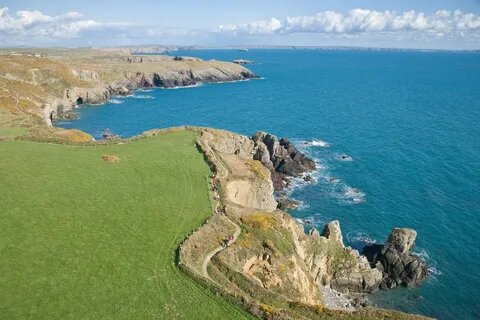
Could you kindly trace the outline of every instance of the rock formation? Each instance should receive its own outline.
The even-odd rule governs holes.
[[[374,245],[368,246],[364,249],[364,253],[367,257],[371,264],[383,272],[383,277],[381,287],[385,289],[392,288],[402,285],[410,287],[419,285],[425,280],[428,274],[428,270],[426,262],[412,252],[417,234],[415,230],[403,228],[394,228],[388,238],[387,242],[383,245]]]
[[[285,139],[279,140],[271,134],[260,132],[251,138],[221,130],[198,128],[192,128],[200,132],[200,138],[197,143],[214,173],[211,180],[213,197],[218,202],[216,214],[183,243],[179,251],[180,266],[196,278],[215,285],[227,297],[242,304],[255,315],[265,319],[318,319],[332,311],[323,314],[323,288],[331,288],[341,292],[371,293],[379,289],[384,279],[384,273],[356,250],[344,245],[339,222],[334,220],[325,226],[322,233],[313,228],[306,235],[303,225],[288,214],[276,209],[271,176],[277,168],[288,168],[281,174],[297,176],[306,170],[314,170],[314,163],[303,155]],[[360,309],[349,315],[352,319],[363,318],[376,319],[395,318],[396,312],[385,312],[367,308],[364,314]],[[413,238],[397,236],[396,232],[390,239],[391,246],[407,254]],[[222,246],[224,237],[232,235],[234,240]],[[149,131],[148,136],[156,132]],[[408,245],[403,245],[405,238]]]
[[[274,185],[275,190],[281,190],[287,186],[288,186],[289,177],[298,177],[305,173],[316,169],[316,165],[314,161],[298,150],[289,140],[284,138],[280,139],[273,135],[259,131],[252,138],[257,148],[253,158],[262,162],[272,173],[271,177]]]
[[[254,62],[250,60],[240,59],[235,59],[237,60],[233,60],[233,64],[234,63],[242,65],[247,64],[251,64]]]
[[[136,56],[128,54],[121,50],[110,50],[94,49],[71,53],[65,51],[52,49],[49,56],[36,57],[31,55],[0,55],[0,80],[5,97],[0,97],[0,111],[6,113],[12,120],[11,125],[21,126],[51,125],[53,120],[74,117],[74,108],[79,105],[104,103],[116,95],[126,95],[139,88],[152,87],[168,88],[194,85],[207,82],[219,82],[251,79],[256,77],[252,72],[240,65],[231,62],[209,61],[189,57],[177,58],[159,55],[151,56],[146,55]]]

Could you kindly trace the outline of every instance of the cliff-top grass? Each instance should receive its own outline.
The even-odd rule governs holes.
[[[0,141],[0,231],[0,319],[242,319],[251,317],[240,309],[216,296],[181,272],[175,263],[176,250],[181,241],[213,213],[208,191],[208,177],[211,172],[194,145],[196,137],[193,132],[176,132],[116,145],[78,146],[19,141]],[[122,161],[108,162],[104,160],[105,155],[114,155]],[[19,134],[5,130],[1,134]]]

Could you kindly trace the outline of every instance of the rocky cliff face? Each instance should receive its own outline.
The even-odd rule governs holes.
[[[153,87],[164,88],[170,88],[192,86],[202,83],[246,80],[251,79],[256,77],[252,72],[244,68],[231,68],[228,63],[217,63],[218,66],[207,66],[204,68],[191,69],[182,67],[176,70],[166,70],[162,72],[126,72],[122,80],[111,83],[99,83],[99,76],[96,72],[88,70],[74,71],[74,73],[79,79],[97,82],[94,87],[74,87],[65,89],[64,94],[62,99],[56,99],[45,106],[44,111],[46,121],[51,124],[51,121],[60,118],[68,118],[72,117],[72,110],[77,106],[84,104],[96,104],[108,101],[112,96],[119,95],[126,95],[139,88],[149,88]]]
[[[280,139],[273,135],[259,131],[251,138],[255,142],[256,150],[253,158],[262,162],[271,172],[271,178],[274,184],[275,190],[281,190],[287,186],[289,182],[289,177],[298,177],[305,173],[316,169],[316,165],[314,161],[298,150],[289,140],[284,138]]]
[[[11,125],[24,126],[28,123],[34,125],[42,122],[49,125],[56,119],[73,117],[75,107],[88,103],[94,104],[103,103],[115,95],[126,95],[139,88],[150,87],[168,88],[195,85],[200,83],[245,80],[257,77],[252,72],[242,66],[229,62],[212,61],[190,58],[176,58],[168,56],[133,56],[123,52],[86,50],[81,53],[71,53],[67,50],[52,50],[52,57],[36,57],[29,55],[0,55],[0,85],[5,96],[0,97],[0,111],[8,114],[12,121]]]
[[[363,250],[371,264],[383,272],[383,278],[380,286],[385,289],[392,288],[402,285],[410,287],[419,285],[425,280],[428,274],[427,264],[418,256],[411,253],[414,246],[417,233],[413,229],[399,228],[394,228],[389,236],[387,242],[383,245],[376,245],[368,246]]]
[[[408,255],[414,240],[411,234],[398,231],[393,232],[376,264],[357,251],[344,245],[339,222],[333,221],[326,225],[321,232],[312,228],[307,235],[302,225],[288,214],[277,209],[273,194],[274,190],[271,175],[276,173],[277,168],[288,168],[285,174],[296,176],[314,168],[314,163],[298,152],[288,141],[263,132],[256,134],[251,138],[221,130],[192,128],[200,133],[198,144],[214,173],[210,182],[212,187],[215,215],[183,243],[180,250],[180,265],[191,274],[219,288],[226,295],[245,305],[252,313],[266,319],[316,319],[328,314],[333,315],[331,310],[324,314],[323,288],[327,287],[343,292],[369,293],[378,290],[386,278],[394,274],[413,275],[417,273],[399,273],[397,266],[389,256],[392,249],[400,255]],[[352,313],[341,313],[345,317],[375,319],[394,318],[400,314],[369,309],[365,313],[360,309]],[[148,135],[155,134],[152,130]]]

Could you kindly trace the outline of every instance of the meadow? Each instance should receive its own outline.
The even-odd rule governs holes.
[[[252,317],[232,304],[222,299],[181,272],[176,265],[176,250],[184,238],[213,213],[207,183],[210,171],[195,146],[196,133],[185,131],[114,145],[78,146],[20,141],[0,141],[0,319],[247,319]]]

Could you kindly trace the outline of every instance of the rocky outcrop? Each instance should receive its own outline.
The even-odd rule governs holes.
[[[253,158],[262,162],[272,173],[272,179],[275,190],[281,190],[287,186],[289,181],[289,177],[298,177],[305,173],[316,169],[316,165],[313,160],[298,150],[289,140],[284,138],[280,139],[273,135],[259,131],[252,138],[257,148]]]
[[[236,59],[232,61],[234,62],[233,63],[239,64],[242,65],[247,64],[251,64],[254,62],[250,60],[240,59]]]
[[[38,122],[51,125],[53,120],[73,117],[75,107],[85,104],[97,104],[107,102],[112,96],[129,94],[136,89],[153,87],[168,88],[190,86],[207,82],[221,82],[252,79],[256,77],[252,72],[242,66],[231,62],[209,61],[188,57],[182,58],[156,55],[152,56],[132,56],[120,50],[106,52],[93,50],[77,54],[54,54],[48,57],[34,57],[27,55],[16,56],[4,55],[0,56],[0,77],[5,83],[3,89],[9,98],[3,100],[12,100],[0,103],[0,110],[13,114],[12,121],[29,122],[33,125]],[[23,110],[14,107],[21,102]]]
[[[315,228],[311,230],[307,241],[304,245],[308,254],[305,257],[305,261],[318,285],[331,287],[331,288],[341,292],[361,292],[371,293],[377,291],[382,280],[382,273],[377,269],[371,267],[365,256],[361,256],[358,251],[344,245],[340,225],[338,221],[332,221],[325,226],[321,236]]]
[[[257,313],[259,304],[273,315],[267,319],[284,319],[286,305],[293,314],[285,319],[311,318],[316,319],[331,312],[324,306],[323,291],[333,289],[354,296],[374,292],[380,288],[384,279],[384,272],[356,250],[345,246],[339,222],[333,221],[324,226],[322,234],[313,228],[306,235],[303,225],[288,214],[277,209],[270,174],[283,160],[294,162],[301,170],[291,172],[292,176],[312,165],[285,139],[279,140],[267,133],[258,133],[251,139],[241,135],[221,130],[197,128],[201,134],[198,144],[213,171],[211,182],[214,199],[218,201],[216,213],[207,223],[185,241],[180,250],[180,264],[195,276],[221,287],[224,293],[230,297],[234,296],[253,313],[265,318],[265,313]],[[397,236],[396,232],[389,240],[390,245],[400,252],[409,252],[412,237]],[[365,316],[358,313],[358,318],[381,319],[395,317],[395,313],[385,316],[370,308]],[[226,231],[224,225],[216,220],[226,221],[237,231]],[[234,240],[225,245],[222,239],[233,234]],[[202,249],[199,242],[211,244],[208,249]],[[342,314],[353,319],[357,317],[353,314]],[[301,312],[297,313],[296,306],[301,306]],[[349,312],[356,308],[349,304]],[[360,307],[365,307],[365,302],[359,302]],[[311,307],[313,312],[306,311]]]
[[[254,144],[248,137],[227,131],[212,129],[206,129],[202,131],[200,141],[203,149],[208,151],[215,162],[218,163],[217,170],[216,182],[221,188],[221,194],[224,202],[237,206],[270,212],[274,211],[278,205],[273,196],[273,185],[269,177],[269,171],[259,162],[252,159]]]
[[[394,288],[398,286],[403,285],[408,287],[417,286],[425,280],[428,274],[428,268],[426,262],[412,252],[417,234],[415,230],[403,228],[394,228],[388,238],[387,242],[383,245],[373,245],[365,247],[364,252],[371,264],[383,272],[383,277],[381,287],[385,289],[390,288]]]

